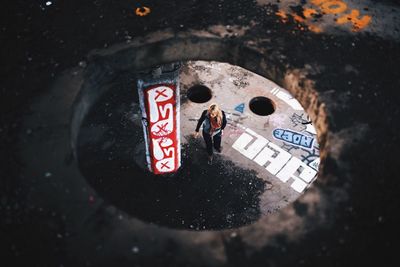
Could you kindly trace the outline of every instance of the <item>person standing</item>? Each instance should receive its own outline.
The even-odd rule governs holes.
[[[208,156],[208,164],[212,164],[213,154],[213,146],[217,152],[222,153],[221,140],[223,133],[223,131],[226,126],[227,122],[225,112],[221,110],[217,104],[213,103],[209,107],[208,109],[203,111],[199,120],[198,121],[197,126],[195,130],[194,136],[197,137],[199,136],[199,130],[201,125],[203,126],[202,130],[202,134],[205,142]]]

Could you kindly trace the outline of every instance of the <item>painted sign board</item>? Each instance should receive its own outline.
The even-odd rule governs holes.
[[[157,79],[151,79],[146,81],[138,79],[138,85],[139,97],[142,114],[142,121],[145,139],[146,151],[146,157],[149,170],[156,174],[163,174],[175,172],[179,169],[181,160],[180,149],[180,121],[179,84],[176,72],[162,76]]]

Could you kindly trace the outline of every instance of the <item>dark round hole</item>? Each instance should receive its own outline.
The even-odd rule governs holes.
[[[212,96],[212,94],[211,89],[203,85],[195,85],[188,89],[187,95],[188,99],[196,103],[204,103],[210,100]]]
[[[275,105],[272,100],[266,97],[260,96],[252,99],[249,104],[250,110],[256,114],[262,116],[266,116],[272,114],[275,110]]]

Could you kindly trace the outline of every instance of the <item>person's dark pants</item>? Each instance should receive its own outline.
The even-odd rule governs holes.
[[[210,137],[212,136],[204,131],[202,131],[203,137],[206,144],[206,147],[208,155],[211,156],[213,155],[213,146],[216,150],[220,150],[221,144],[221,135],[222,133],[220,132],[212,137]]]

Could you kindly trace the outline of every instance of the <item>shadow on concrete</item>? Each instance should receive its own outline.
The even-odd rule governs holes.
[[[89,182],[102,198],[131,215],[145,221],[174,228],[198,230],[202,230],[234,228],[252,223],[260,217],[259,197],[263,193],[265,185],[264,181],[256,176],[256,172],[237,168],[233,162],[224,160],[222,156],[216,155],[212,165],[207,165],[207,156],[202,139],[194,139],[187,136],[188,143],[182,146],[182,166],[176,174],[165,176],[155,176],[146,169],[144,140],[136,89],[131,87],[135,83],[134,79],[122,78],[107,94],[103,96],[89,113],[80,131],[78,141],[78,157],[80,170]]]

